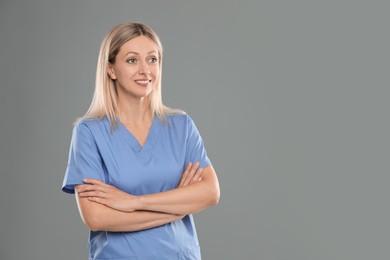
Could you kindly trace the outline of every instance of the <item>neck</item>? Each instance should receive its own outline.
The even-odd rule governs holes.
[[[144,125],[144,124],[152,121],[153,117],[151,113],[149,97],[145,97],[141,98],[134,98],[123,100],[119,98],[118,102],[119,108],[120,120],[122,123],[126,123],[140,125]]]

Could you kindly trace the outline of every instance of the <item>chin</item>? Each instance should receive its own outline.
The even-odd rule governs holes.
[[[150,95],[152,91],[149,91],[141,93],[137,93],[134,95],[138,98],[145,98],[149,96],[150,96]]]

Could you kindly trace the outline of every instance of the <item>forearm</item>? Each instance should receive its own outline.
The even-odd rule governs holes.
[[[184,215],[171,214],[162,212],[144,211],[124,212],[113,209],[98,203],[89,201],[85,198],[81,198],[76,195],[77,201],[82,219],[85,225],[89,228],[94,231],[128,232],[143,230],[163,225],[174,221],[183,218]]]
[[[101,217],[99,225],[97,230],[101,230],[115,232],[127,232],[143,230],[156,227],[167,224],[184,217],[181,215],[175,215],[161,212],[143,211],[137,211],[129,213],[125,213],[118,211],[113,210],[113,214],[108,214],[105,216]]]
[[[77,195],[86,201],[99,203],[113,209],[124,212],[143,211],[151,211],[160,212],[177,215],[186,215],[197,212],[218,203],[220,194],[218,180],[215,172],[212,166],[204,168],[200,179],[190,184],[180,183],[178,188],[171,190],[153,194],[137,196],[124,192],[113,186],[96,179],[83,179],[86,184],[77,186]],[[193,181],[193,177],[188,176]],[[95,213],[94,216],[100,216]]]
[[[140,210],[157,211],[172,214],[181,214],[185,215],[198,212],[206,208],[217,204],[220,196],[218,180],[212,167],[211,166],[205,169],[203,180],[182,188],[178,188],[164,192],[139,196],[136,205],[137,209]]]

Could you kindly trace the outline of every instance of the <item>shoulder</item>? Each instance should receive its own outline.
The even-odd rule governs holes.
[[[187,128],[190,125],[194,124],[193,119],[187,114],[173,114],[175,115],[171,115],[167,116],[168,125],[170,126],[174,126],[178,127],[179,126]]]
[[[188,135],[198,134],[198,129],[194,121],[189,114],[181,114],[179,115],[171,115],[167,117],[167,128],[171,131],[175,131],[182,132]]]
[[[86,118],[88,119],[84,119],[77,121],[74,125],[74,127],[79,129],[86,128],[92,128],[97,125],[101,123],[102,119],[94,118]]]
[[[79,121],[74,124],[73,129],[74,133],[81,134],[93,135],[94,131],[95,132],[105,124],[106,124],[106,118],[89,118],[87,119],[83,119]]]
[[[182,121],[186,121],[189,116],[188,114],[170,114],[172,115],[168,115],[167,118],[169,122],[175,122]]]

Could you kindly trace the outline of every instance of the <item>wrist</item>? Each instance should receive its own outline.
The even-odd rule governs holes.
[[[145,200],[144,196],[137,196],[136,195],[135,200],[134,206],[135,210],[144,210]]]

